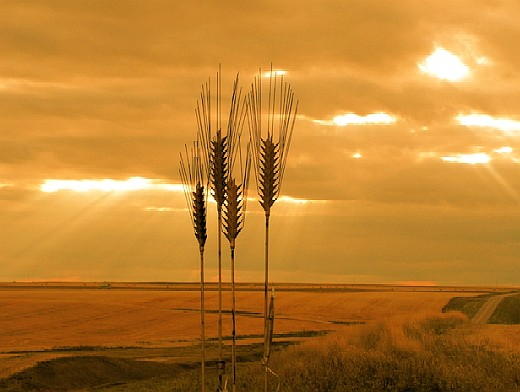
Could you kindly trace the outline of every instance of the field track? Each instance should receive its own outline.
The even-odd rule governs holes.
[[[517,294],[518,293],[512,293],[508,294],[498,295],[493,296],[486,302],[482,306],[472,319],[473,323],[478,324],[486,324],[495,311],[498,306],[504,298]]]

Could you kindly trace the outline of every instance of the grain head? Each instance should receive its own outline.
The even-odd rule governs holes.
[[[270,215],[270,210],[280,193],[297,112],[298,104],[295,100],[294,93],[290,85],[284,81],[283,76],[279,77],[271,70],[267,95],[262,93],[262,72],[257,76],[252,84],[246,100],[247,112],[247,120],[252,148],[253,164],[260,203],[266,214]]]
[[[206,221],[207,201],[207,187],[208,173],[205,161],[202,157],[201,150],[199,142],[194,142],[191,147],[186,146],[184,153],[181,153],[180,166],[180,175],[184,188],[184,192],[188,209],[194,230],[194,233],[200,247],[204,248],[207,237],[207,225]]]

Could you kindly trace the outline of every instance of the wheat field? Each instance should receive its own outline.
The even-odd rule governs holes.
[[[199,292],[192,291],[147,290],[129,287],[125,289],[11,288],[0,289],[0,303],[4,316],[0,320],[0,377],[6,377],[42,362],[61,357],[108,355],[112,357],[184,363],[197,361],[199,332]],[[494,352],[518,353],[520,349],[520,325],[473,325],[460,313],[441,314],[441,310],[452,297],[477,295],[470,290],[394,287],[370,287],[371,291],[331,291],[321,290],[294,291],[295,287],[290,285],[276,293],[276,306],[275,341],[298,342],[299,346],[276,353],[273,364],[289,374],[290,370],[282,366],[287,356],[306,356],[313,352],[327,358],[334,347],[342,347],[346,350],[378,350],[390,361],[390,352],[428,353],[436,338],[435,329],[444,322],[433,321],[425,324],[424,320],[451,318],[449,338],[442,336],[450,345],[460,340],[470,347],[480,347]],[[237,319],[239,342],[243,353],[247,353],[251,344],[262,341],[263,323],[263,291],[237,291]],[[208,291],[206,299],[207,338],[215,338],[217,334],[218,295],[216,291]],[[228,338],[231,333],[230,314],[225,312],[223,335]],[[230,309],[230,294],[227,290],[224,294],[224,311]],[[208,355],[211,360],[217,353],[210,342]],[[253,377],[254,373],[242,370],[245,377]],[[188,371],[186,377],[198,377]],[[229,339],[225,344],[229,350]]]
[[[169,345],[198,338],[198,316],[199,296],[198,292],[122,290],[71,290],[36,289],[32,290],[0,290],[0,303],[4,316],[0,320],[0,345],[2,351],[21,350],[37,350],[69,346],[154,346]],[[365,321],[382,319],[420,312],[438,311],[454,294],[443,292],[384,292],[348,293],[278,292],[276,305],[277,319],[276,332],[284,332],[306,329],[336,329],[342,326],[327,323],[331,321]],[[261,314],[263,310],[262,292],[238,292],[237,297],[238,311],[255,312]],[[255,317],[247,317],[238,313],[239,334],[259,333],[262,328],[262,319]],[[217,292],[207,292],[207,310],[217,310]],[[207,327],[208,337],[216,334],[216,315],[209,313]],[[229,309],[229,292],[224,292],[224,308]],[[230,323],[224,323],[224,333],[229,334]]]

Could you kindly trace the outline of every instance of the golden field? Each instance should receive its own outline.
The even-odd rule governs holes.
[[[70,346],[163,346],[199,338],[199,296],[198,292],[172,291],[73,289],[49,289],[0,290],[0,305],[3,314],[0,320],[0,345],[2,351],[25,350],[38,350]],[[276,332],[287,332],[308,329],[340,329],[345,327],[330,321],[372,321],[422,312],[438,312],[454,294],[449,292],[293,292],[278,291],[276,295]],[[262,313],[263,309],[263,292],[237,292],[238,311]],[[239,334],[253,334],[262,332],[262,320],[257,317],[238,315]],[[206,292],[206,310],[217,310],[217,292]],[[207,333],[210,337],[216,333],[216,314],[207,314]],[[224,294],[224,308],[228,309],[229,292]],[[469,293],[457,293],[456,295],[473,295]]]
[[[173,288],[159,285],[154,287],[129,285],[109,288],[86,284],[80,287],[60,287],[56,285],[19,285],[4,285],[0,292],[0,307],[2,314],[0,321],[0,377],[5,377],[41,362],[60,357],[93,356],[104,356],[173,363],[194,363],[198,360],[199,316],[199,295],[194,284]],[[378,349],[391,347],[412,352],[423,352],[429,341],[415,337],[412,325],[422,325],[423,320],[442,318],[441,309],[454,296],[474,296],[486,289],[376,286],[352,287],[280,285],[276,295],[276,312],[275,333],[287,335],[276,337],[278,341],[300,341],[300,348],[289,348],[289,355],[299,355],[297,350],[326,353],[333,347],[349,347],[356,350],[373,346]],[[451,340],[462,339],[468,344],[505,352],[520,352],[520,327],[497,325],[472,326],[462,314],[455,314],[456,326],[450,333]],[[263,293],[256,287],[243,287],[237,294],[238,314],[238,334],[248,338],[239,340],[245,353],[249,350],[247,345],[261,341]],[[216,337],[217,314],[217,293],[209,290],[206,294],[206,307],[207,337]],[[224,335],[230,335],[230,315],[224,314]],[[303,331],[317,332],[327,331],[327,336],[297,335]],[[230,292],[224,292],[224,309],[229,309]],[[283,362],[283,354],[277,354],[274,359]],[[210,346],[209,357],[214,359],[215,353]]]

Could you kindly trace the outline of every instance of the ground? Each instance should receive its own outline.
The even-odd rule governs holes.
[[[26,284],[4,286],[0,291],[0,308],[3,314],[0,320],[0,377],[7,378],[17,374],[35,380],[35,375],[48,373],[49,359],[62,358],[51,364],[67,370],[67,374],[75,374],[69,369],[91,358],[97,357],[99,373],[110,371],[110,377],[92,376],[90,382],[112,383],[119,373],[127,380],[129,374],[134,374],[136,380],[164,374],[175,374],[184,369],[177,366],[196,366],[198,360],[199,318],[199,295],[194,285],[83,284],[66,287],[55,284],[41,284],[31,287]],[[475,288],[459,288],[371,286],[279,285],[276,295],[276,340],[281,348],[297,342],[327,339],[335,335],[347,336],[352,331],[389,320],[405,320],[439,313],[453,297],[465,298],[488,293],[495,293],[497,289]],[[244,285],[237,294],[240,355],[244,362],[256,360],[259,354],[262,328],[263,293],[254,285]],[[514,325],[506,327],[487,325],[482,327],[481,335],[498,345],[510,345],[515,350],[520,339],[520,329]],[[209,341],[208,358],[210,362],[216,359],[215,343],[217,314],[217,293],[209,290],[206,301],[208,311],[206,318]],[[135,369],[134,359],[159,364],[164,367]],[[224,336],[230,336],[230,316],[224,314]],[[229,293],[225,292],[224,307],[229,308]]]

